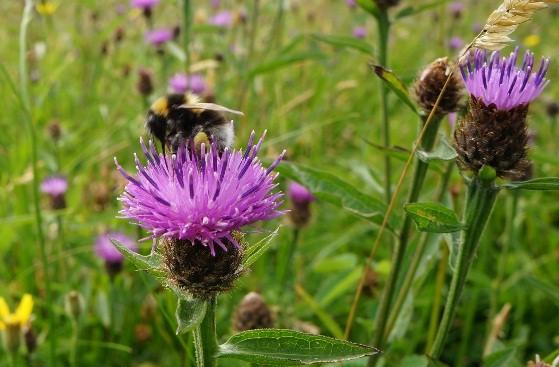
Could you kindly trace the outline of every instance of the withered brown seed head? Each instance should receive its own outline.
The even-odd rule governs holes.
[[[423,71],[415,85],[414,91],[416,100],[419,105],[425,114],[429,114],[433,108],[442,89],[448,77],[455,66],[446,56],[435,60]],[[438,115],[443,115],[457,111],[464,90],[463,83],[455,71],[448,83],[445,91],[435,112]]]
[[[233,329],[236,331],[242,331],[266,328],[272,328],[274,323],[274,318],[271,311],[261,295],[255,292],[250,292],[243,298],[238,306],[233,319]]]
[[[366,270],[364,283],[363,286],[363,291],[366,296],[373,296],[375,293],[378,287],[379,283],[378,275],[371,267],[367,266]]]
[[[397,6],[399,4],[400,0],[375,0],[376,5],[380,8],[387,9],[391,7]]]
[[[61,125],[59,120],[54,119],[48,123],[47,128],[48,133],[52,140],[56,141],[55,142],[60,140],[62,134],[62,130]]]
[[[242,246],[238,249],[226,239],[222,239],[228,250],[217,249],[215,256],[212,256],[209,249],[201,243],[193,243],[187,240],[165,239],[162,243],[161,249],[168,279],[172,285],[188,292],[197,298],[207,299],[220,293],[230,290],[235,282],[243,273],[242,263],[243,257],[243,251]]]
[[[486,106],[482,101],[472,97],[470,101],[468,112],[455,131],[455,145],[458,155],[458,163],[461,168],[477,173],[483,165],[487,165],[495,169],[499,177],[517,180],[524,176],[529,169],[530,163],[527,157],[527,147],[528,137],[526,119],[529,105],[522,105],[508,111],[498,110],[494,105]]]

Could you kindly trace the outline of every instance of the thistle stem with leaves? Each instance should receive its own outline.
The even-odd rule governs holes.
[[[212,297],[207,301],[206,312],[203,321],[197,326],[193,330],[196,359],[196,367],[216,367],[216,359],[215,355],[218,349],[216,330],[215,312],[216,310],[216,297]]]
[[[480,239],[491,213],[499,190],[495,185],[495,176],[494,172],[483,172],[472,180],[469,186],[466,206],[464,215],[466,228],[463,234],[457,258],[456,268],[454,272],[448,294],[446,303],[443,314],[433,345],[429,354],[433,359],[439,359],[456,313],[456,309],[460,299],[465,283],[479,244]],[[486,171],[493,171],[489,167]]]

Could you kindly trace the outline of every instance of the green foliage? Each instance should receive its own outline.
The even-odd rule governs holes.
[[[418,230],[423,232],[440,233],[447,233],[459,231],[465,227],[460,222],[456,213],[439,203],[410,203],[405,206],[405,210],[412,218],[416,225]]]
[[[412,100],[409,94],[408,89],[397,75],[393,71],[385,69],[385,68],[379,65],[373,65],[372,67],[375,74],[395,93],[398,98],[408,106],[411,110],[417,114],[420,114],[415,104]]]
[[[218,358],[237,358],[248,362],[276,366],[289,366],[331,362],[340,362],[379,353],[376,349],[371,347],[318,335],[307,334],[291,330],[275,329],[261,329],[242,332],[233,336],[224,344],[219,346]]]
[[[207,303],[206,301],[199,299],[194,299],[178,298],[177,303],[176,315],[177,325],[176,334],[182,334],[190,331],[200,324],[206,315]]]

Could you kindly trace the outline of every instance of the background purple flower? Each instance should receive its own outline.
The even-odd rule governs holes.
[[[353,36],[359,39],[361,39],[365,38],[367,34],[367,30],[365,27],[361,26],[355,26],[352,32]]]
[[[138,248],[136,241],[124,234],[119,232],[108,232],[97,237],[94,246],[95,252],[98,257],[109,263],[120,263],[124,260],[124,256],[120,252],[113,244],[110,240],[116,240],[131,251],[137,252]]]
[[[134,7],[142,9],[150,9],[157,5],[161,1],[159,0],[131,0],[131,5]]]
[[[177,73],[170,78],[169,85],[170,89],[175,93],[181,94],[187,92],[185,91],[190,91],[195,94],[201,95],[207,90],[207,86],[202,76],[198,74],[187,75],[183,73]]]
[[[221,4],[221,1],[219,0],[211,0],[210,2],[211,6],[215,9],[219,8]]]
[[[489,57],[486,50],[475,50],[470,56],[468,62],[460,66],[463,79],[470,94],[484,102],[488,106],[494,103],[499,110],[509,110],[517,106],[529,103],[539,96],[548,83],[545,76],[549,66],[549,59],[543,58],[537,72],[533,72],[534,62],[534,54],[527,49],[521,67],[516,66],[519,51],[518,46],[509,57],[501,57],[499,52],[493,52]]]
[[[146,41],[153,45],[157,47],[173,39],[173,32],[171,29],[165,28],[161,28],[150,31],[148,31],[145,36]]]
[[[453,2],[449,4],[448,9],[452,16],[456,17],[454,18],[459,18],[461,15],[465,7],[463,2],[459,1],[453,1]]]
[[[54,197],[64,195],[68,188],[68,184],[67,179],[63,176],[59,175],[56,175],[45,178],[41,183],[40,187],[40,191]]]
[[[448,44],[450,49],[456,51],[460,50],[464,47],[465,43],[464,42],[460,37],[455,36],[451,38]]]
[[[225,150],[223,154],[219,154],[214,144],[207,149],[203,144],[198,154],[182,146],[176,154],[170,157],[158,154],[151,141],[148,149],[141,141],[142,148],[147,159],[147,165],[143,165],[136,156],[135,158],[138,175],[134,177],[128,175],[116,161],[117,167],[129,182],[119,199],[124,206],[120,212],[124,217],[134,220],[144,228],[152,233],[152,237],[164,237],[182,240],[199,241],[214,254],[216,245],[226,250],[223,240],[237,244],[230,232],[257,221],[271,219],[284,214],[279,210],[281,193],[271,193],[277,185],[273,182],[277,175],[271,173],[283,158],[283,152],[267,170],[256,157],[265,136],[254,146],[254,131],[244,152]]]
[[[291,182],[288,187],[288,195],[291,200],[295,203],[300,204],[304,204],[309,203],[314,201],[315,199],[314,195],[304,186],[296,182]]]
[[[355,8],[357,4],[356,1],[357,0],[346,0],[346,5],[351,8]]]
[[[222,11],[210,18],[209,23],[212,25],[224,28],[229,27],[233,24],[233,17],[230,11]]]

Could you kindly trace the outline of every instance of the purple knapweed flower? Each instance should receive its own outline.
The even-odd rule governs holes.
[[[170,78],[169,85],[170,89],[175,93],[182,94],[186,92],[186,91],[190,91],[195,94],[201,95],[207,90],[207,86],[203,77],[199,74],[195,74],[187,75],[183,73],[177,73]]]
[[[221,0],[211,0],[210,3],[212,8],[216,9],[220,7],[221,3]]]
[[[135,155],[137,174],[134,178],[126,173],[115,159],[118,170],[129,180],[124,192],[119,199],[123,203],[122,216],[134,220],[141,226],[152,233],[152,238],[161,237],[178,240],[187,240],[194,244],[199,243],[208,247],[214,256],[216,245],[227,251],[224,241],[239,246],[231,232],[258,221],[271,219],[284,214],[277,209],[281,204],[281,192],[271,193],[277,185],[274,181],[277,175],[271,173],[285,155],[284,151],[266,170],[256,156],[261,146],[264,136],[254,145],[255,132],[250,137],[247,148],[243,151],[232,151],[226,148],[221,155],[213,143],[209,148],[202,144],[199,151],[181,146],[176,154],[169,156],[158,154],[152,142],[146,147],[141,140],[141,145],[148,162],[144,166]]]
[[[59,175],[55,175],[46,178],[41,182],[40,188],[41,192],[45,193],[53,197],[60,196],[65,194],[68,188],[68,184],[67,179],[63,176]]]
[[[346,0],[346,5],[351,8],[355,8],[357,4],[356,0]]]
[[[367,30],[365,27],[361,26],[355,26],[352,32],[353,36],[359,39],[361,39],[365,38],[367,34]]]
[[[304,204],[309,203],[314,201],[315,199],[314,195],[304,186],[295,182],[291,182],[288,187],[288,195],[291,200],[295,203],[300,204]]]
[[[543,58],[536,73],[534,69],[534,54],[527,49],[520,67],[516,65],[519,51],[518,46],[509,57],[501,57],[499,52],[494,52],[488,57],[486,50],[475,50],[470,56],[469,61],[459,67],[468,92],[488,106],[494,104],[498,110],[509,110],[515,107],[529,103],[539,96],[548,83],[545,76],[549,66],[549,58]]]
[[[464,46],[465,44],[462,38],[456,36],[451,38],[448,44],[450,49],[454,51],[456,51],[461,50]]]
[[[209,23],[212,25],[219,27],[225,28],[230,27],[233,23],[233,17],[230,11],[222,11],[210,18]]]
[[[448,5],[448,9],[450,13],[453,17],[458,18],[460,17],[465,7],[463,2],[459,1],[454,1]]]
[[[161,1],[159,0],[131,0],[131,6],[142,9],[150,9],[156,6]]]
[[[124,257],[111,241],[112,240],[118,241],[122,245],[132,251],[137,252],[138,248],[136,241],[124,234],[119,232],[108,232],[97,237],[94,246],[96,255],[107,263],[116,264],[123,263]]]
[[[160,47],[165,43],[173,39],[173,30],[166,28],[162,28],[148,31],[145,36],[146,41],[156,47]]]

